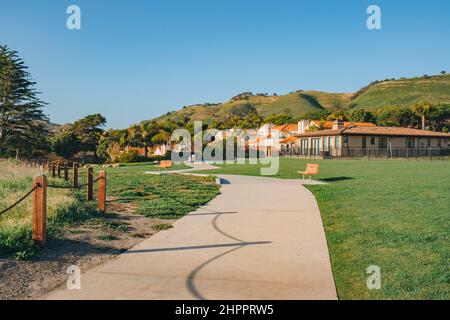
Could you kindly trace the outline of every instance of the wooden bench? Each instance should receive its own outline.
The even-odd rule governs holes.
[[[313,164],[307,163],[305,171],[299,171],[297,172],[303,176],[303,179],[305,179],[305,175],[307,175],[311,178],[309,179],[312,180],[312,175],[317,175],[319,172],[319,164]]]
[[[160,161],[160,163],[158,167],[161,168],[166,169],[166,171],[173,166],[173,161],[169,160],[164,160]]]

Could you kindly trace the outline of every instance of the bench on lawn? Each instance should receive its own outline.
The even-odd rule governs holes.
[[[303,180],[305,179],[305,175],[307,175],[311,178],[309,179],[312,180],[312,175],[317,175],[319,172],[319,164],[313,164],[307,163],[305,171],[299,171],[297,172],[303,176]]]
[[[173,161],[169,160],[164,160],[160,161],[160,163],[158,167],[161,168],[166,169],[166,171],[173,166]]]

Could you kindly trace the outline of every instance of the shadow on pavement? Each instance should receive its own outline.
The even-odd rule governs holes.
[[[249,242],[231,243],[219,244],[209,245],[189,246],[183,247],[161,248],[150,249],[136,250],[129,250],[125,252],[125,254],[134,253],[147,253],[152,252],[175,251],[192,250],[203,249],[215,248],[226,247],[234,247],[238,246],[239,247],[253,245],[268,244],[273,242],[270,241],[258,241],[254,242]]]

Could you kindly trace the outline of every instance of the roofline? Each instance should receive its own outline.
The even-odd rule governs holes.
[[[333,136],[337,136],[342,135],[342,131],[330,132],[322,132],[327,130],[323,130],[321,131],[316,131],[293,135],[294,137],[301,138],[314,137]]]
[[[398,134],[394,133],[392,134],[372,133],[357,133],[345,132],[345,131],[341,133],[342,135],[357,136],[388,136],[408,137],[414,137],[435,138],[450,138],[450,134],[434,132],[432,132],[437,134],[409,134]]]
[[[450,138],[450,134],[430,131],[426,131],[429,133],[420,134],[422,133],[413,133],[409,134],[403,133],[380,133],[374,132],[370,133],[348,132],[346,131],[352,128],[346,128],[342,129],[335,129],[337,130],[330,129],[305,133],[292,135],[299,138],[334,136],[348,135],[349,136],[373,136],[396,137],[409,137],[430,138]],[[333,131],[335,132],[328,132]]]

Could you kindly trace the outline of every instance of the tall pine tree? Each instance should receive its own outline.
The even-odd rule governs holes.
[[[0,156],[10,156],[16,153],[16,149],[22,154],[29,154],[42,143],[42,137],[45,137],[46,129],[45,122],[48,120],[43,113],[42,109],[46,104],[36,96],[40,93],[35,90],[35,82],[32,81],[26,66],[16,51],[11,50],[6,46],[0,46]]]

